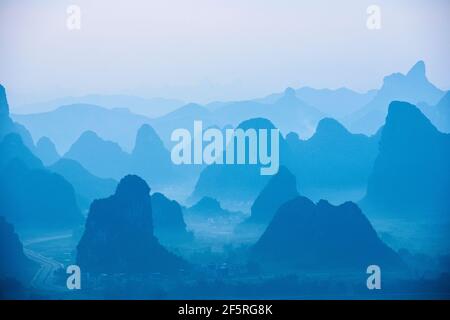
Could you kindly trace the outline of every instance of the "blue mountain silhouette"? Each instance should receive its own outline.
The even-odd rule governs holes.
[[[175,245],[183,245],[187,244],[193,240],[193,234],[187,231],[186,223],[185,223],[181,206],[175,201],[169,199],[162,194],[157,192],[151,196],[153,217],[154,232],[157,239],[163,244],[168,246]]]
[[[38,158],[47,166],[53,164],[60,159],[60,157],[53,142],[47,137],[41,137],[38,141],[36,145],[35,153]]]
[[[25,125],[36,140],[43,136],[49,137],[55,144],[58,150],[61,154],[65,153],[79,136],[86,131],[94,131],[100,136],[107,140],[115,141],[124,149],[128,151],[132,149],[136,132],[143,124],[152,122],[149,118],[131,113],[128,109],[123,108],[109,109],[94,105],[84,104],[75,104],[71,105],[64,105],[55,110],[41,113],[22,115],[13,115],[14,119]]]
[[[403,101],[415,104],[423,102],[433,105],[437,103],[445,93],[429,82],[426,76],[425,63],[422,61],[418,61],[405,76],[398,72],[384,78],[383,85],[371,102],[370,102],[348,119],[351,131],[372,134],[376,132],[384,122],[387,112],[387,106],[393,101]]]
[[[320,121],[313,136],[307,140],[300,140],[296,134],[291,133],[285,138],[292,152],[293,159],[291,169],[300,182],[303,188],[334,189],[338,189],[360,187],[365,188],[376,157],[378,152],[378,148],[379,134],[371,137],[360,134],[352,134],[342,125],[336,120],[329,118],[325,118]]]
[[[416,106],[403,102],[392,102],[389,107],[389,112],[382,133],[380,144],[380,150],[368,183],[367,194],[362,204],[367,212],[373,212],[380,216],[388,216],[394,218],[420,216],[425,217],[438,213],[448,215],[450,207],[450,199],[448,195],[450,184],[450,174],[448,167],[450,160],[450,135],[440,133],[422,113]]]
[[[357,206],[350,201],[338,206],[334,206],[323,200],[316,204],[304,197],[298,197],[283,204],[279,209],[264,233],[251,250],[251,259],[259,262],[267,268],[271,266],[284,269],[284,268],[300,270],[304,269],[317,271],[324,270],[330,271],[337,269],[359,270],[359,272],[365,272],[368,266],[374,264],[379,265],[383,270],[387,270],[402,267],[403,265],[398,255],[381,241],[368,220]]]
[[[190,207],[185,209],[186,215],[190,216],[194,216],[201,219],[230,217],[233,215],[239,214],[241,213],[229,211],[223,208],[217,200],[213,198],[209,197],[204,197],[197,202],[197,203]]]
[[[72,159],[78,162],[91,173],[102,178],[112,178],[118,180],[120,179],[129,172],[130,162],[130,156],[126,152],[125,153],[117,143],[110,141],[103,140],[94,131],[85,131],[71,147],[68,152],[64,154],[64,158]]]
[[[91,203],[93,200],[103,198],[113,193],[117,184],[117,180],[109,179],[99,178],[92,174],[80,164],[74,160],[63,158],[47,168],[51,171],[57,173],[64,177],[74,188],[77,196],[78,205],[83,212],[87,212]]]
[[[214,116],[208,109],[198,104],[191,103],[183,106],[161,117],[152,120],[151,124],[164,142],[167,147],[171,147],[175,144],[170,140],[171,134],[175,129],[184,128],[192,131],[194,121],[202,120],[204,129],[218,123],[217,122]]]
[[[437,128],[440,132],[450,133],[450,91],[447,91],[446,93],[438,103],[437,105],[433,106],[423,103],[417,105],[421,110],[431,121]]]
[[[33,273],[36,269],[37,265],[26,257],[23,250],[23,246],[16,232],[15,234],[13,225],[7,222],[4,217],[0,216],[0,281],[8,278],[12,278],[20,281],[27,282],[30,280]],[[0,285],[0,299],[3,294],[9,294],[3,291],[2,285]]]
[[[24,144],[21,137],[17,134],[13,133],[9,133],[0,142],[0,170],[3,170],[11,161],[15,160],[19,160],[26,166],[31,169],[37,168],[39,169],[43,168],[42,161],[35,156]]]
[[[154,185],[169,184],[176,176],[175,167],[171,160],[170,152],[165,147],[162,141],[151,126],[147,125],[143,125],[138,131],[136,137],[135,146],[131,154],[131,167],[129,171],[142,177]]]
[[[270,104],[260,103],[253,101],[243,101],[225,104],[224,106],[214,111],[214,115],[219,126],[223,126],[229,124],[236,126],[240,123],[248,119],[255,118],[266,118],[272,122],[283,132],[289,132],[294,131],[306,136],[311,135],[318,121],[323,117],[322,113],[313,107],[307,104],[296,96],[295,90],[291,88],[287,88],[282,96],[280,96],[277,100]]]
[[[15,108],[19,114],[26,114],[31,112],[47,112],[55,110],[61,106],[68,105],[79,104],[96,105],[101,107],[110,109],[123,108],[127,108],[134,113],[152,118],[161,116],[174,110],[183,105],[183,102],[175,99],[155,98],[146,99],[146,98],[136,96],[119,94],[108,95],[98,94],[91,94],[77,97],[65,97],[43,102],[28,104],[20,106]]]
[[[236,236],[243,238],[252,239],[259,238],[271,221],[276,212],[282,204],[298,196],[296,177],[284,166],[281,166],[277,174],[271,177],[266,185],[259,194],[251,207],[251,216],[236,226],[234,232]]]
[[[107,198],[93,201],[87,219],[84,233],[77,247],[77,262],[81,269],[93,273],[130,273],[144,273],[159,272],[168,273],[175,272],[185,264],[181,259],[170,253],[161,245],[155,237],[153,232],[152,209],[151,198],[149,194],[150,188],[144,180],[134,175],[128,175],[119,182],[115,194]]]
[[[34,145],[33,140],[30,134],[27,129],[20,124],[15,122],[10,118],[8,101],[7,100],[6,91],[4,87],[0,84],[0,141],[7,135],[11,133],[15,133],[21,136],[23,142],[30,150],[34,151]]]
[[[0,195],[0,210],[17,228],[24,229],[43,230],[71,228],[78,226],[83,220],[76,202],[75,192],[71,184],[58,174],[52,173],[44,168],[41,161],[34,156],[24,145],[18,135],[9,133],[0,144]]]
[[[284,203],[298,196],[296,177],[285,167],[281,166],[278,173],[271,178],[256,199],[251,208],[251,216],[245,223],[261,224],[265,226],[269,224],[279,207]]]
[[[189,202],[193,203],[206,196],[216,199],[225,206],[235,209],[244,210],[248,210],[255,199],[270,178],[270,176],[262,176],[260,173],[261,164],[231,165],[224,164],[222,165],[213,164],[206,167],[201,173]],[[275,127],[269,120],[261,118],[255,118],[243,122],[237,127],[244,130],[251,128],[256,129],[274,129]],[[281,164],[290,160],[289,149],[284,139],[280,133],[279,149],[280,147],[280,160]],[[248,146],[246,151],[248,155]]]
[[[309,87],[303,87],[295,90],[296,96],[307,104],[316,108],[325,115],[335,118],[339,118],[347,116],[358,110],[363,106],[370,102],[376,94],[377,90],[371,90],[365,93],[359,93],[345,87],[333,90],[334,89],[317,89]],[[275,103],[284,93],[275,93],[261,99],[257,99],[254,101],[265,103]]]

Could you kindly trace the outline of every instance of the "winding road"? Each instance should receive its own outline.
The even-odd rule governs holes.
[[[31,281],[31,286],[37,289],[44,291],[58,291],[67,290],[65,287],[56,285],[53,280],[54,272],[61,268],[65,268],[63,264],[49,257],[44,256],[41,254],[29,248],[30,245],[44,242],[57,240],[69,238],[73,235],[69,234],[65,234],[54,236],[35,238],[24,241],[24,252],[27,257],[41,266],[37,271],[33,277]]]

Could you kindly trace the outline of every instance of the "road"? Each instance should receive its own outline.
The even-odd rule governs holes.
[[[65,268],[63,264],[49,257],[44,256],[37,252],[30,249],[29,247],[31,244],[35,244],[50,241],[69,238],[73,235],[69,234],[63,234],[61,235],[35,238],[24,241],[24,252],[27,257],[38,264],[40,267],[35,274],[31,281],[31,286],[41,291],[58,291],[67,290],[65,287],[54,284],[53,278],[55,271],[61,268]]]

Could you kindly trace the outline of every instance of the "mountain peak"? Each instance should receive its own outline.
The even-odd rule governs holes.
[[[52,164],[58,160],[59,159],[59,155],[54,144],[48,137],[44,136],[38,140],[38,141],[36,145],[36,152],[39,158],[47,165]]]
[[[128,198],[134,198],[147,197],[149,194],[151,189],[148,185],[143,179],[136,175],[127,175],[120,181],[117,187],[116,194],[120,196],[124,196]]]
[[[149,147],[153,146],[157,144],[162,146],[163,144],[161,140],[154,129],[149,125],[147,124],[143,124],[139,129],[137,133],[136,139],[135,148],[138,147],[142,146]]]
[[[297,97],[296,92],[293,88],[289,87],[287,88],[286,88],[283,95],[278,99],[277,103],[280,104],[295,104],[301,102],[299,98]]]
[[[100,140],[101,138],[95,132],[91,130],[86,130],[88,131],[84,131],[79,138],[79,140]]]
[[[56,149],[54,144],[51,140],[51,139],[45,136],[43,136],[38,140],[37,145],[38,148],[43,148],[48,150],[55,151],[56,153]]]
[[[249,221],[259,223],[268,224],[271,220],[280,206],[287,201],[292,199],[298,196],[296,177],[284,166],[280,166],[278,173],[272,177],[255,200],[251,208],[251,216]]]
[[[330,135],[343,134],[347,134],[349,133],[347,129],[340,123],[336,120],[332,118],[324,118],[320,120],[316,129],[316,134],[314,135]]]
[[[430,121],[426,117],[415,105],[406,102],[396,101],[392,101],[389,106],[388,115],[386,121],[386,126],[394,124],[400,124],[408,122],[412,122],[417,124],[418,122],[425,123],[431,125]]]
[[[253,129],[257,130],[262,129],[268,129],[266,130],[274,129],[276,128],[273,123],[269,120],[265,118],[254,118],[243,121],[239,124],[237,128],[245,130],[249,129]]]
[[[3,85],[0,84],[0,119],[4,118],[9,116],[9,108],[6,95],[6,91]]]
[[[222,210],[222,209],[219,202],[216,199],[206,196],[200,200],[193,206],[197,209],[217,210]]]
[[[285,89],[284,93],[284,97],[293,98],[297,97],[296,96],[296,93],[294,89],[291,87],[289,87]]]
[[[426,75],[426,67],[424,61],[420,60],[413,66],[407,74],[407,77],[420,78],[424,78]]]

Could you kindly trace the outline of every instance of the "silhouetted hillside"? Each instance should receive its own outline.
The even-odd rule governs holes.
[[[133,145],[136,131],[144,124],[152,122],[149,118],[131,113],[128,109],[123,108],[111,109],[107,109],[96,105],[86,104],[73,104],[62,106],[55,110],[47,112],[22,115],[13,115],[14,119],[25,125],[36,140],[43,136],[49,137],[55,144],[59,152],[62,154],[66,152],[77,138],[83,133],[87,131],[93,131],[105,139],[113,141],[119,144],[125,150],[130,151]]]
[[[7,100],[6,91],[4,87],[0,83],[0,141],[7,135],[11,133],[15,133],[21,136],[22,140],[27,147],[34,151],[34,144],[30,134],[25,127],[15,122],[14,123],[10,117],[8,101]]]
[[[135,146],[131,155],[131,172],[140,176],[150,183],[158,185],[163,184],[169,184],[174,178],[175,169],[172,163],[169,151],[165,148],[163,143],[151,126],[147,125],[143,125],[137,132]]]
[[[256,199],[251,208],[251,216],[245,223],[268,225],[272,219],[275,213],[282,204],[298,196],[296,177],[285,167],[281,166],[277,174],[271,178]]]
[[[291,88],[287,88],[282,96],[281,96],[271,104],[259,103],[255,101],[240,101],[226,104],[214,112],[215,122],[221,126],[228,124],[235,126],[248,119],[257,118],[264,118],[269,120],[275,124],[283,132],[296,132],[303,135],[308,136],[312,134],[314,128],[319,120],[323,117],[322,113],[313,107],[307,104],[296,96],[295,90]]]
[[[239,213],[235,212],[232,212],[222,208],[220,204],[217,200],[210,197],[204,197],[197,202],[197,203],[190,207],[186,209],[186,214],[189,216],[194,216],[202,219],[227,217],[232,218],[230,217],[234,215]]]
[[[175,272],[184,265],[183,261],[169,252],[161,246],[153,234],[152,209],[151,198],[149,194],[150,189],[146,182],[137,176],[129,175],[121,180],[114,195],[104,199],[96,200],[92,203],[86,223],[85,231],[77,247],[77,262],[84,271],[95,273],[126,273]]]
[[[36,145],[35,155],[47,166],[53,164],[60,159],[60,157],[56,150],[55,146],[51,140],[49,138],[45,137],[41,137],[38,141]]]
[[[372,100],[378,90],[371,90],[365,93],[360,93],[344,87],[337,89],[317,89],[309,87],[304,87],[294,90],[297,97],[311,106],[313,106],[325,115],[336,118],[347,116],[358,110]],[[284,94],[282,93],[275,93],[260,99],[256,99],[255,101],[269,104],[274,103]]]
[[[450,91],[447,91],[443,98],[439,101],[437,105],[431,106],[425,103],[418,105],[423,113],[427,116],[438,129],[440,132],[450,133]]]
[[[10,133],[3,138],[0,142],[0,170],[4,170],[4,169],[12,160],[19,159],[26,166],[31,169],[34,168],[43,168],[43,164],[24,144],[20,136],[14,133]]]
[[[171,147],[175,144],[170,139],[172,133],[175,129],[184,128],[190,130],[194,129],[193,128],[194,121],[202,120],[204,128],[209,127],[217,123],[212,113],[204,107],[197,104],[191,103],[183,106],[161,117],[152,120],[151,124],[167,147]]]
[[[165,245],[182,244],[186,244],[193,240],[193,236],[192,233],[187,231],[181,207],[176,201],[169,199],[160,193],[154,193],[151,197],[152,204],[153,218],[154,232],[159,241]]]
[[[23,144],[20,137],[15,134],[10,134],[4,138],[0,145],[0,195],[0,210],[17,228],[42,229],[53,229],[72,228],[81,223],[83,219],[78,208],[73,187],[62,176],[50,172],[43,168],[41,161],[34,156]]]
[[[112,178],[118,180],[120,179],[129,172],[130,160],[130,156],[120,148],[120,146],[114,142],[104,140],[98,136],[95,132],[89,131],[85,131],[79,138],[70,148],[70,150],[63,156],[66,158],[75,160],[90,172],[95,175],[102,178]]]
[[[24,253],[22,244],[12,225],[6,221],[4,217],[0,216],[0,281],[8,278],[12,278],[20,281],[26,283],[30,280],[33,273],[37,268],[37,265],[26,257]],[[0,285],[0,296],[2,293],[2,289]]]
[[[93,175],[74,160],[66,159],[62,158],[47,169],[59,174],[64,177],[67,181],[71,183],[77,193],[78,203],[83,212],[88,210],[90,205],[93,200],[103,198],[113,193],[117,185],[116,181],[112,179],[99,178]]]
[[[442,97],[444,93],[429,82],[426,76],[425,63],[422,61],[418,61],[405,76],[398,72],[384,78],[383,85],[371,102],[370,102],[350,118],[349,124],[352,131],[373,134],[381,127],[387,114],[387,106],[393,101],[405,101],[414,104],[424,102],[431,105],[435,105]]]
[[[306,269],[318,271],[322,270],[345,269],[359,270],[364,273],[368,266],[374,264],[379,265],[383,270],[402,266],[399,256],[381,241],[367,219],[361,211],[354,203],[348,202],[338,206],[334,206],[323,200],[316,204],[304,197],[297,197],[281,206],[264,233],[252,249],[251,258],[268,266],[285,268]]]
[[[134,113],[152,118],[160,116],[170,112],[183,105],[183,102],[175,99],[155,98],[145,98],[136,96],[119,94],[106,95],[102,94],[88,94],[88,95],[73,97],[66,97],[43,102],[34,103],[20,106],[15,108],[15,112],[21,114],[26,114],[31,112],[47,112],[55,110],[61,106],[79,104],[94,105],[110,109],[127,108]]]
[[[379,135],[370,137],[360,134],[351,134],[347,129],[334,119],[326,118],[320,121],[313,136],[307,140],[300,140],[297,135],[291,133],[287,136],[286,140],[290,147],[294,158],[291,168],[301,183],[302,187],[307,188],[338,189],[356,187],[365,187],[376,157],[378,152],[378,145]]]
[[[191,203],[195,202],[204,197],[210,197],[216,199],[224,206],[241,210],[248,210],[259,193],[269,180],[271,176],[261,175],[260,169],[261,165],[258,161],[257,164],[250,164],[240,165],[236,164],[210,165],[205,168],[201,173],[196,185],[193,193],[190,198]],[[237,127],[244,130],[252,128],[256,130],[263,129],[267,129],[270,137],[270,129],[276,128],[268,119],[257,118],[244,121]],[[279,140],[279,159],[280,165],[285,164],[290,161],[290,151],[284,139],[280,133]],[[247,142],[245,151],[246,153],[246,159],[248,159],[249,148]],[[268,146],[270,151],[270,138]],[[236,156],[236,147],[234,153]]]
[[[362,203],[364,208],[379,215],[384,215],[394,218],[411,217],[417,214],[425,218],[435,213],[445,214],[448,218],[450,207],[450,199],[447,194],[450,187],[450,173],[448,169],[450,161],[450,135],[439,132],[421,112],[416,106],[403,102],[392,102],[389,107],[389,113],[386,119],[386,123],[383,129],[380,144],[380,151],[374,165],[373,171],[370,177],[366,196]]]

